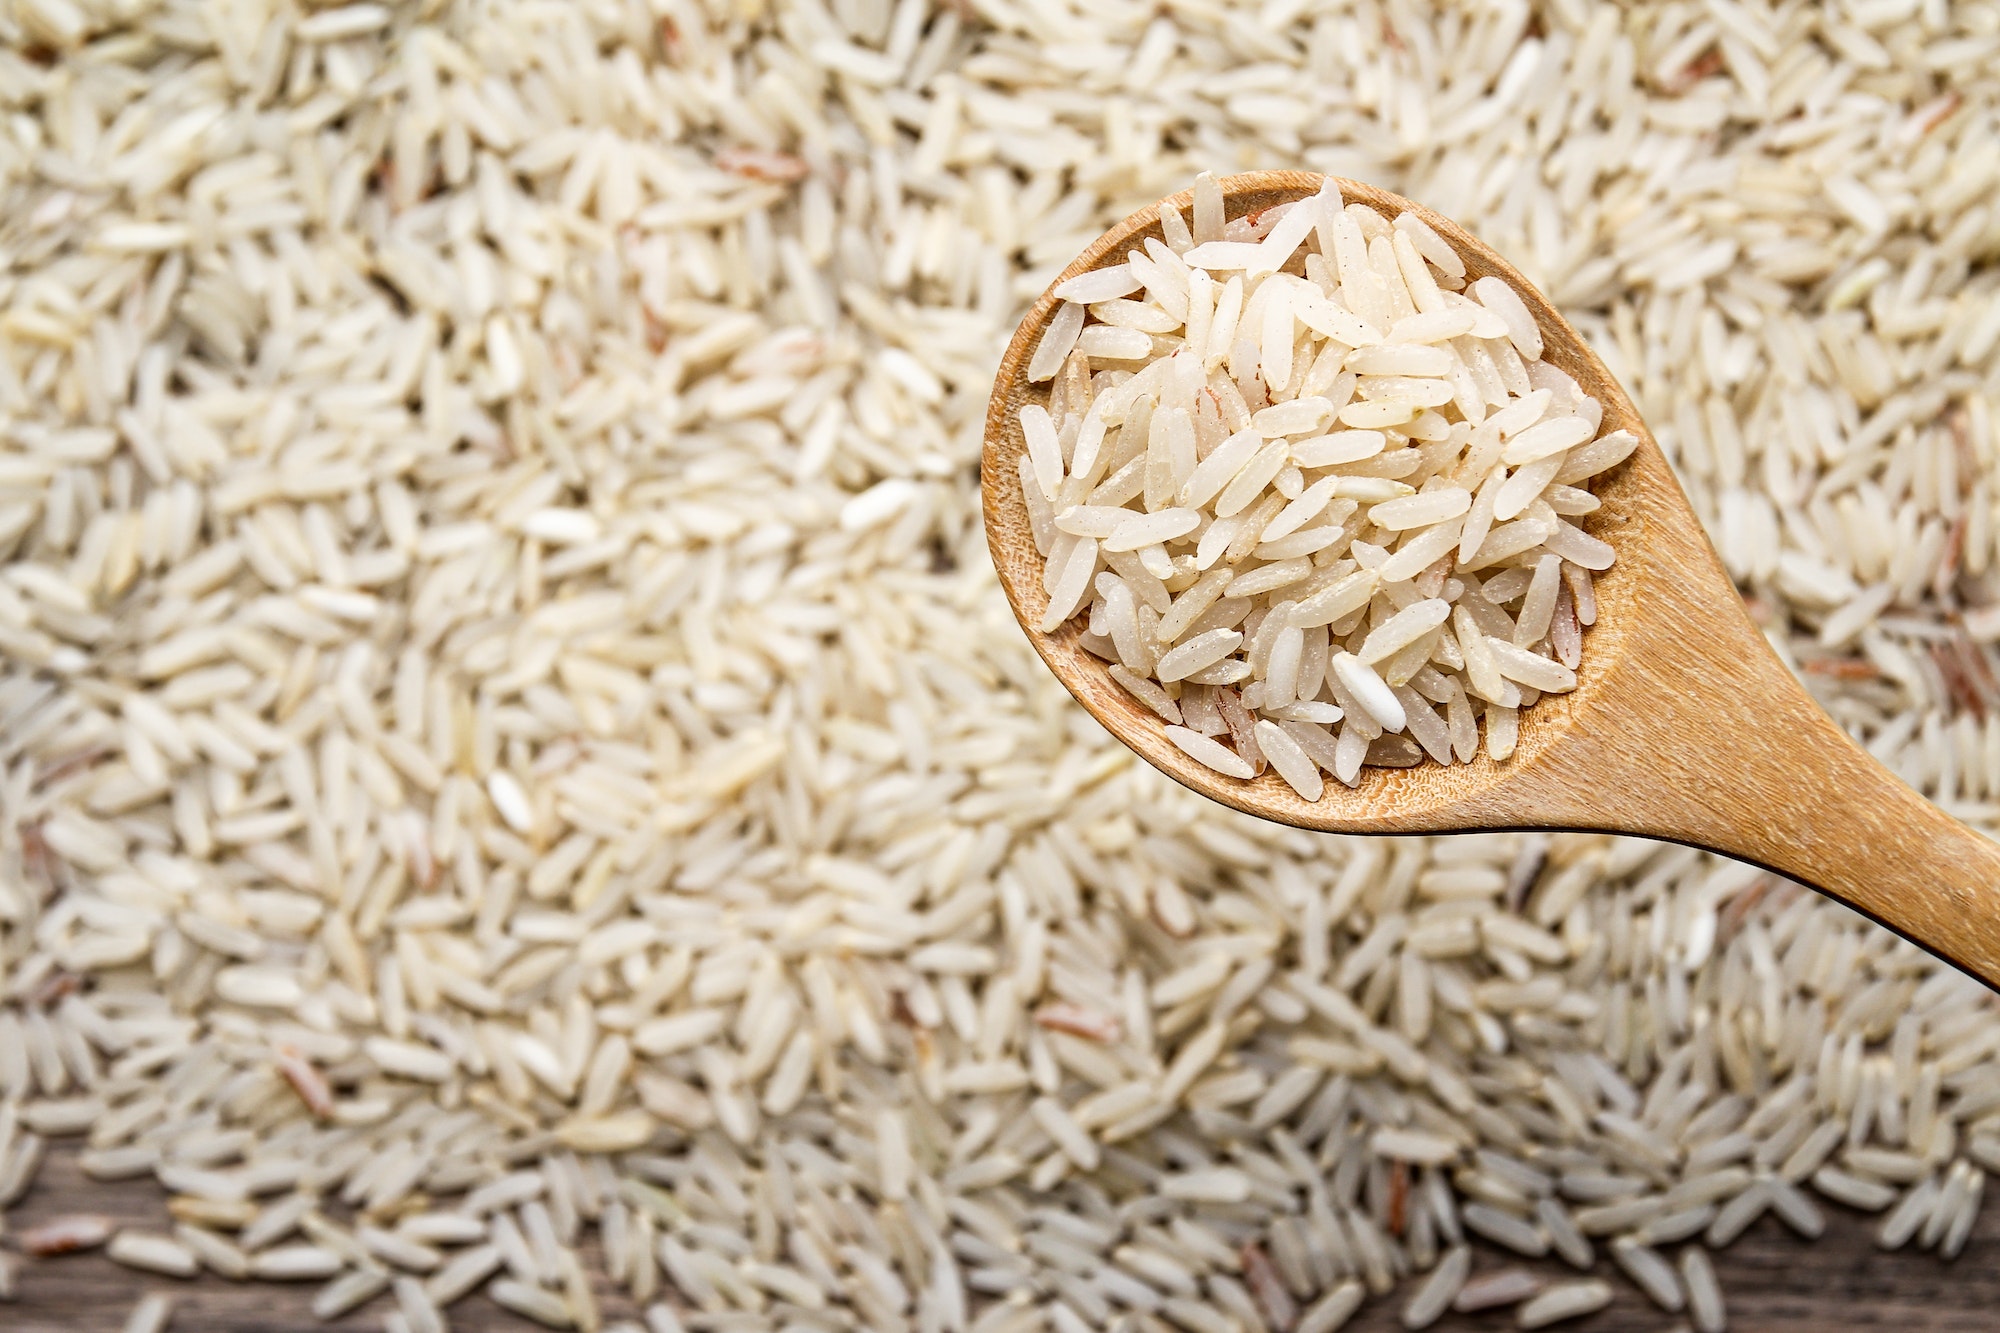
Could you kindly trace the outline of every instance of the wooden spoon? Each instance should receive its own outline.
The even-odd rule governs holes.
[[[1596,580],[1597,621],[1586,634],[1576,689],[1521,710],[1517,752],[1502,764],[1482,754],[1469,764],[1364,769],[1356,789],[1330,780],[1319,802],[1302,801],[1273,771],[1245,783],[1197,764],[1166,739],[1161,721],[1109,678],[1105,664],[1081,648],[1075,619],[1047,636],[1037,630],[1048,601],[1019,481],[1020,407],[1048,400],[1047,386],[1026,383],[1026,365],[1059,303],[1046,292],[1026,316],[1002,359],[985,424],[982,481],[988,542],[1006,594],[1034,646],[1061,682],[1118,739],[1184,786],[1238,810],[1307,829],[1365,835],[1520,829],[1618,832],[1671,840],[1735,856],[1814,886],[2000,989],[2000,846],[1940,811],[1865,752],[1810,698],[1753,624],[1664,457],[1622,388],[1568,322],[1503,258],[1449,220],[1384,190],[1340,179],[1343,196],[1391,216],[1413,211],[1456,249],[1472,279],[1494,274],[1514,287],[1542,327],[1546,358],[1604,405],[1604,429],[1630,429],[1642,443],[1628,461],[1593,484],[1602,504],[1587,526],[1616,549],[1616,563]],[[1227,216],[1235,217],[1314,194],[1324,179],[1315,173],[1272,170],[1223,179]],[[1114,262],[1160,230],[1157,204],[1132,214],[1089,247],[1057,280]],[[1188,213],[1191,191],[1161,202]]]

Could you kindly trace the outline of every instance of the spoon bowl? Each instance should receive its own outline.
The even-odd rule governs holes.
[[[1521,709],[1516,752],[1501,762],[1481,751],[1470,763],[1363,769],[1357,787],[1328,782],[1322,799],[1307,803],[1272,770],[1246,782],[1209,770],[1171,744],[1159,719],[1111,679],[1105,663],[1084,650],[1074,618],[1047,635],[1037,629],[1048,603],[1016,463],[1026,447],[1017,418],[1023,405],[1048,402],[1048,386],[1028,383],[1027,364],[1056,310],[1055,283],[1121,259],[1160,231],[1160,208],[1189,209],[1189,190],[1126,217],[1078,257],[1028,312],[1002,358],[985,424],[981,483],[989,544],[1004,591],[1036,650],[1065,687],[1124,744],[1189,789],[1249,814],[1319,831],[1370,834],[1526,829],[1614,832],[1668,839],[1725,853],[1810,884],[2000,987],[2000,847],[1937,809],[1871,757],[1812,700],[1752,622],[1660,449],[1621,386],[1572,326],[1503,258],[1453,222],[1385,190],[1338,179],[1343,198],[1389,216],[1412,211],[1464,260],[1467,281],[1495,275],[1513,287],[1541,328],[1547,360],[1603,405],[1603,430],[1629,429],[1640,441],[1630,459],[1591,483],[1601,506],[1583,526],[1616,550],[1615,564],[1595,577],[1597,620],[1584,636],[1576,688]],[[1270,171],[1223,178],[1225,214],[1234,218],[1313,195],[1326,178],[1311,172]]]

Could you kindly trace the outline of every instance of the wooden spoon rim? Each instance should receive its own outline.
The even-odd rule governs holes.
[[[1110,680],[1106,664],[1080,648],[1075,620],[1046,636],[1036,629],[1047,601],[1020,488],[1017,459],[1025,448],[1017,421],[1020,405],[1047,401],[1048,389],[1025,383],[1026,365],[1059,305],[1053,288],[1074,275],[1114,262],[1150,234],[1158,239],[1160,207],[1190,208],[1191,189],[1134,212],[1099,238],[1055,278],[1019,325],[1001,361],[986,418],[981,472],[984,515],[991,553],[1011,608],[1044,662],[1077,700],[1130,748],[1185,787],[1241,811],[1306,828],[1346,832],[1418,832],[1468,826],[1464,814],[1494,789],[1518,780],[1592,708],[1617,707],[1613,685],[1647,594],[1679,583],[1681,596],[1736,595],[1710,552],[1709,568],[1682,572],[1676,581],[1656,566],[1648,540],[1659,524],[1697,524],[1677,481],[1626,392],[1567,320],[1516,269],[1454,222],[1389,191],[1336,177],[1343,198],[1372,206],[1389,218],[1410,211],[1434,229],[1465,260],[1468,281],[1494,275],[1511,284],[1542,329],[1545,360],[1572,375],[1604,408],[1603,431],[1630,429],[1640,442],[1631,459],[1590,483],[1603,506],[1585,521],[1586,529],[1615,546],[1616,563],[1596,578],[1597,623],[1585,633],[1577,689],[1521,709],[1517,752],[1500,764],[1480,752],[1472,762],[1444,766],[1428,760],[1408,769],[1366,768],[1352,790],[1328,776],[1321,801],[1306,803],[1271,770],[1248,783],[1216,773],[1183,754],[1165,735],[1164,722]],[[1314,194],[1326,178],[1311,172],[1269,170],[1222,178],[1226,212],[1232,217]],[[1614,811],[1599,827],[1617,827]]]

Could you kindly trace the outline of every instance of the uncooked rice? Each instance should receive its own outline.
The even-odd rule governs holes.
[[[106,1252],[112,1260],[125,1266],[173,1277],[192,1277],[199,1269],[199,1262],[195,1254],[172,1238],[125,1229],[112,1238]]]
[[[1655,1250],[1631,1238],[1621,1238],[1610,1246],[1612,1256],[1618,1267],[1659,1307],[1670,1312],[1678,1312],[1686,1304],[1686,1296],[1671,1264]]]
[[[1542,1280],[1620,1245],[1723,1244],[1764,1212],[1812,1231],[1802,1199],[1873,1210],[1883,1245],[1958,1254],[2000,1159],[2000,1026],[1984,989],[1850,912],[1760,871],[1680,848],[1578,834],[1339,840],[1239,818],[1140,764],[1071,705],[1015,627],[987,563],[973,471],[997,357],[1028,303],[1105,227],[1205,171],[1303,167],[1420,198],[1513,259],[1605,358],[1663,444],[1765,632],[1845,727],[1945,810],[1990,829],[2000,817],[1993,410],[2000,372],[1994,5],[1779,3],[1157,6],[867,0],[309,7],[25,0],[0,9],[0,1196],[12,1235],[67,1209],[34,1182],[52,1151],[101,1181],[153,1179],[173,1221],[109,1241],[140,1287],[203,1262],[291,1276],[319,1315],[416,1322],[480,1289],[558,1323],[600,1318],[580,1258],[604,1238],[608,1281],[657,1333],[793,1318],[801,1326],[1100,1329],[1122,1315],[1330,1333],[1369,1301],[1400,1311],[1488,1208],[1546,1243]],[[1160,693],[1193,734],[1238,746],[1257,719]],[[1518,1292],[1536,1318],[1609,1298],[1596,1282]],[[1589,581],[1557,588],[1589,620]]]
[[[1534,1329],[1583,1316],[1601,1309],[1610,1303],[1614,1292],[1609,1283],[1594,1278],[1554,1284],[1520,1306],[1517,1317],[1518,1327],[1525,1329]]]
[[[1429,1327],[1449,1309],[1465,1284],[1471,1265],[1471,1250],[1461,1245],[1447,1251],[1411,1296],[1402,1313],[1402,1323],[1408,1329],[1421,1329]]]
[[[1465,1283],[1452,1302],[1452,1308],[1458,1312],[1471,1313],[1498,1307],[1515,1305],[1536,1295],[1547,1284],[1543,1278],[1524,1268],[1506,1268],[1478,1275]]]
[[[1679,1265],[1681,1278],[1685,1287],[1688,1310],[1696,1333],[1724,1333],[1727,1327],[1727,1317],[1723,1295],[1707,1253],[1700,1246],[1690,1246],[1682,1252]]]
[[[173,1297],[163,1293],[152,1293],[143,1297],[133,1308],[123,1326],[123,1333],[166,1333],[172,1323],[174,1308]]]
[[[1327,181],[1311,196],[1228,217],[1221,183],[1206,173],[1194,185],[1191,225],[1172,200],[1160,203],[1160,238],[1053,286],[1059,304],[1029,359],[1028,380],[1053,382],[1045,398],[1019,407],[1019,481],[1044,563],[1042,633],[1077,619],[1080,645],[1116,668],[1112,678],[1168,723],[1165,734],[1188,757],[1228,778],[1249,779],[1271,767],[1305,802],[1321,800],[1324,771],[1355,787],[1365,765],[1511,758],[1521,707],[1575,686],[1594,573],[1611,567],[1613,548],[1578,525],[1599,503],[1582,484],[1622,463],[1638,443],[1631,431],[1600,432],[1603,406],[1542,358],[1544,337],[1517,293],[1499,276],[1468,281],[1464,260],[1415,212],[1388,218]]]

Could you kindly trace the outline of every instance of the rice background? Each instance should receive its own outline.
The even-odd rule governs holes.
[[[307,1244],[368,1294],[398,1262],[345,1209],[451,1248],[513,1304],[594,1323],[573,1245],[595,1224],[617,1277],[645,1299],[805,1327],[1149,1328],[1316,1327],[1475,1234],[1674,1249],[1774,1209],[1811,1234],[1816,1195],[1885,1210],[1885,1242],[1961,1246],[2000,1148],[2000,1031],[1984,991],[1836,906],[1695,852],[1591,837],[1335,840],[1252,823],[1186,794],[1111,743],[1039,667],[997,593],[980,532],[975,468],[989,377],[1019,311],[1105,224],[1209,171],[1302,166],[1383,184],[1462,221],[1555,298],[1634,394],[1770,637],[1846,726],[1944,807],[1986,827],[2000,814],[1992,399],[2000,387],[1999,6],[1917,2],[1413,5],[493,3],[343,6],[7,0],[0,19],[0,1206],[27,1188],[46,1141],[82,1135],[95,1174],[153,1176],[239,1254]],[[396,1220],[418,1191],[481,1228]]]

